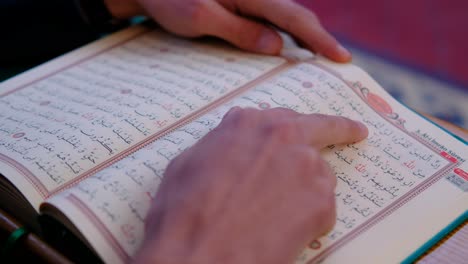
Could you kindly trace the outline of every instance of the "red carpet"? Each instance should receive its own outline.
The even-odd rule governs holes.
[[[364,0],[330,0],[324,1],[298,0],[303,4],[312,9],[320,18],[325,27],[332,32],[340,39],[353,44],[374,54],[424,70],[430,74],[459,84],[468,92],[468,0],[400,0],[386,1]]]

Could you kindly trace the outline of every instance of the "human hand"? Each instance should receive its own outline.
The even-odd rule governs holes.
[[[299,42],[312,51],[319,53],[333,60],[340,62],[348,62],[351,58],[351,54],[338,43],[323,27],[314,13],[291,0],[165,0],[105,0],[112,14],[117,17],[124,18],[144,12],[150,16],[167,30],[181,36],[190,37],[195,37],[207,35],[221,38],[241,48],[249,51],[267,54],[278,54],[283,46],[280,36],[270,27],[258,21],[260,20],[268,22],[293,35]]]
[[[135,260],[139,263],[244,263],[290,263],[310,241],[324,234],[331,229],[335,221],[335,191],[336,179],[328,165],[320,156],[319,150],[327,145],[357,142],[365,138],[368,132],[364,125],[342,117],[319,115],[303,115],[287,109],[278,108],[264,111],[249,109],[233,108],[228,112],[219,126],[208,134],[192,147],[173,160],[168,167],[146,221],[146,237],[141,250]]]

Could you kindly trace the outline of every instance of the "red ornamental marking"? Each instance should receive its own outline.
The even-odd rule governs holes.
[[[262,109],[269,109],[271,107],[270,104],[265,102],[262,102],[257,105]]]
[[[129,94],[133,91],[130,89],[123,89],[119,92],[122,94]]]
[[[312,88],[314,86],[312,82],[303,82],[302,85],[304,88]]]
[[[45,106],[50,104],[52,102],[48,101],[42,101],[41,103],[40,101],[40,106]]]
[[[161,52],[165,53],[169,51],[169,48],[161,48],[160,51]]]
[[[121,230],[124,235],[127,239],[131,239],[131,240],[135,239],[135,233],[134,235],[135,228],[134,226],[127,224],[125,224],[121,226]]]
[[[309,243],[309,248],[315,250],[317,250],[321,248],[321,244],[320,241],[316,240],[313,241]]]
[[[155,125],[159,128],[161,128],[167,125],[168,121],[166,120],[162,120],[164,121],[155,121]]]
[[[450,161],[454,163],[458,162],[456,161],[458,160],[446,152],[444,151],[442,151],[441,153],[440,151],[440,155]]]
[[[390,105],[383,99],[379,96],[375,94],[371,93],[370,92],[367,96],[368,103],[369,103],[372,108],[379,112],[386,114],[391,114],[393,111]]]
[[[11,136],[14,138],[20,138],[26,135],[24,134],[26,133],[21,132],[20,133],[16,133]]]
[[[168,110],[168,111],[172,110],[173,107],[172,104],[166,104],[162,105],[163,109]]]
[[[87,120],[92,120],[96,117],[92,114],[94,113],[86,113],[82,115],[82,119],[83,118]]]
[[[454,171],[456,174],[460,176],[467,181],[468,181],[468,173],[466,172],[460,168],[455,168]]]

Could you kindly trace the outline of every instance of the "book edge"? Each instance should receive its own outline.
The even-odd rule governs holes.
[[[400,263],[403,264],[410,264],[415,262],[420,257],[436,244],[449,234],[451,232],[466,221],[468,220],[468,210],[467,210],[443,229],[441,230],[434,236],[421,246],[409,256]]]

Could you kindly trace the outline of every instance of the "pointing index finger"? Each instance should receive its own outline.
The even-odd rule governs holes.
[[[317,114],[310,115],[302,115],[296,119],[297,126],[300,137],[303,142],[317,148],[321,149],[327,146],[335,144],[341,144],[354,143],[365,139],[368,135],[368,129],[363,123],[343,117]]]

